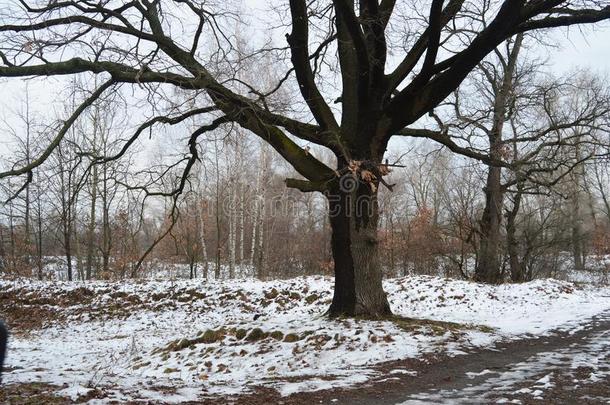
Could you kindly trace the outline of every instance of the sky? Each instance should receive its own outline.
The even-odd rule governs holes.
[[[594,72],[602,74],[606,74],[610,72],[610,23],[604,23],[594,28],[587,27],[584,31],[574,28],[569,30],[563,29],[557,29],[552,31],[552,38],[559,44],[559,48],[547,51],[550,57],[549,64],[553,71],[560,73],[565,73],[577,67],[588,67]]]

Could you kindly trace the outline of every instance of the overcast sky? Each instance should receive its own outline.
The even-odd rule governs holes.
[[[552,36],[557,42],[560,45],[558,49],[548,50],[550,58],[549,62],[553,69],[559,73],[563,73],[579,66],[587,66],[595,72],[604,74],[610,72],[610,24],[605,23],[594,28],[588,27],[582,32],[577,28],[554,30]]]

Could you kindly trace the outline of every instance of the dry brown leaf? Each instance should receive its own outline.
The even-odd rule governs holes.
[[[366,182],[370,183],[376,180],[377,179],[376,177],[371,171],[367,170],[362,170],[361,173],[361,178]]]

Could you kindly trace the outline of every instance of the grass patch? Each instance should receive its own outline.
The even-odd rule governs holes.
[[[274,339],[278,341],[281,341],[284,337],[284,336],[283,332],[279,331],[274,331],[270,333],[270,336]]]
[[[290,334],[286,334],[283,341],[289,343],[293,343],[299,340],[300,340],[300,336],[294,333],[288,333]]]
[[[420,328],[426,328],[431,331],[436,335],[442,335],[448,332],[462,332],[468,330],[476,330],[487,333],[493,333],[496,329],[482,325],[464,324],[453,322],[432,320],[428,319],[423,319],[404,317],[393,315],[387,319],[403,330],[410,332]]]
[[[250,332],[246,337],[246,341],[253,342],[258,341],[267,338],[269,335],[269,333],[265,332],[261,329],[259,328],[255,328],[250,331]]]
[[[235,337],[239,340],[243,340],[246,336],[249,330],[241,328],[235,331]]]

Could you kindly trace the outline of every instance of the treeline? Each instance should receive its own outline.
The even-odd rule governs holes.
[[[0,222],[0,268],[3,273],[43,278],[60,276],[69,279],[117,279],[149,275],[164,264],[181,264],[189,277],[285,277],[308,274],[329,274],[333,268],[328,200],[319,193],[303,193],[284,184],[291,170],[270,146],[235,126],[203,123],[187,114],[177,115],[182,103],[195,103],[190,99],[179,101],[179,95],[163,98],[147,112],[129,103],[129,95],[118,89],[93,102],[65,132],[61,143],[44,163],[22,176],[8,177],[0,183],[2,203]],[[401,131],[406,138],[390,145],[383,171],[392,171],[382,183],[374,184],[361,162],[351,161],[352,179],[369,187],[379,187],[379,243],[381,264],[386,275],[402,275],[410,272],[456,276],[485,282],[524,281],[543,276],[560,276],[571,268],[608,270],[599,259],[610,253],[610,175],[609,148],[610,97],[603,78],[580,71],[564,77],[552,77],[538,64],[522,56],[523,38],[519,34],[478,66],[460,88],[429,114],[423,129]],[[12,138],[11,156],[6,156],[4,170],[30,166],[61,131],[71,111],[91,94],[84,83],[74,82],[66,89],[64,108],[52,117],[32,111],[27,87],[6,134]],[[314,145],[304,149],[331,167],[337,167],[330,152]],[[189,144],[189,134],[202,128],[206,129],[196,144]],[[154,117],[134,127],[131,116]],[[170,123],[171,129],[160,130],[155,123]],[[147,143],[143,133],[156,140]]]
[[[469,165],[460,167],[446,154],[439,154],[431,158],[415,162],[409,169],[413,175],[393,193],[385,193],[382,198],[382,222],[384,261],[388,268],[403,274],[411,271],[430,274],[444,274],[456,277],[473,278],[482,254],[481,242],[484,237],[482,220],[485,209],[485,168]],[[599,269],[600,259],[610,253],[610,217],[607,203],[610,180],[607,161],[584,163],[549,190],[521,194],[517,191],[507,193],[498,247],[500,279],[504,280],[525,281],[540,277],[564,277],[567,270]]]
[[[212,159],[200,162],[188,189],[173,203],[172,198],[164,204],[145,202],[145,193],[130,190],[118,181],[108,181],[108,174],[117,168],[101,165],[84,180],[82,171],[86,168],[75,163],[76,151],[63,149],[55,171],[39,171],[24,191],[3,205],[0,232],[0,261],[3,273],[41,278],[64,276],[71,279],[117,279],[147,275],[162,263],[181,263],[191,277],[231,277],[247,275],[265,278],[330,273],[332,268],[326,200],[314,194],[304,194],[285,187],[283,173],[276,156],[261,144],[245,142],[245,136],[238,145],[227,140],[217,142],[218,151],[209,151]],[[481,254],[481,221],[485,208],[485,166],[470,162],[443,151],[425,150],[412,154],[405,167],[396,168],[387,181],[395,185],[392,192],[385,190],[380,193],[380,227],[381,259],[387,276],[402,275],[410,272],[472,278]],[[594,160],[580,164],[551,189],[519,195],[515,192],[507,193],[499,249],[502,277],[522,281],[544,276],[563,276],[562,272],[573,266],[577,269],[594,268],[597,263],[594,259],[610,253],[610,166],[608,161]],[[524,274],[510,274],[512,255],[516,255]],[[10,198],[19,185],[14,183],[12,190],[4,190],[3,198]],[[514,216],[515,199],[519,197],[519,210]]]
[[[260,277],[289,276],[319,272],[329,267],[328,237],[323,232],[326,221],[324,199],[286,189],[281,172],[281,162],[272,150],[238,131],[216,132],[199,146],[201,157],[179,194],[174,189],[180,185],[183,156],[168,144],[161,143],[147,149],[140,144],[138,150],[125,153],[123,145],[133,128],[128,128],[129,115],[134,112],[125,103],[119,92],[95,103],[65,136],[65,141],[43,166],[38,167],[26,181],[10,178],[0,184],[2,203],[0,214],[0,272],[41,278],[60,277],[68,279],[115,279],[148,275],[163,263],[187,264],[190,276],[229,277],[246,274]],[[30,164],[51,139],[63,119],[61,113],[54,119],[56,125],[41,125],[50,120],[30,111],[29,91],[25,91],[22,104],[16,111],[18,130],[10,134],[14,141],[13,154],[6,159],[12,167]],[[79,83],[72,83],[67,100],[88,96]],[[169,134],[178,138],[186,125]],[[65,110],[69,111],[73,103],[67,101]]]

